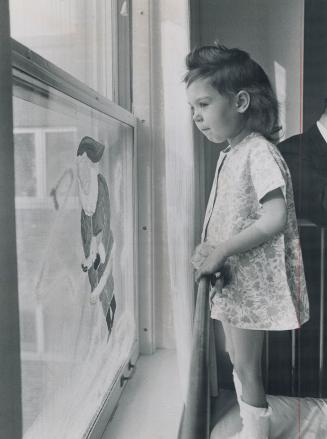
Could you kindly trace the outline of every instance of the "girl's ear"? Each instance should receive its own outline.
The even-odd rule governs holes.
[[[236,102],[237,111],[240,113],[245,113],[245,112],[248,108],[250,104],[250,96],[248,92],[244,90],[240,90],[237,94],[235,98],[236,98],[235,102]]]

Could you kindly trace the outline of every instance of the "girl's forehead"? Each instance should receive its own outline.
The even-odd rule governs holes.
[[[220,93],[214,88],[212,86],[209,78],[199,78],[194,81],[187,87],[186,91],[189,102],[194,102],[199,99],[203,99],[207,97],[211,97],[216,96]]]

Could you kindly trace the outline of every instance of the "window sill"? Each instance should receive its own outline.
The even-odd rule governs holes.
[[[152,356],[141,356],[138,361],[136,366],[136,370],[132,380],[127,385],[123,393],[116,411],[111,421],[108,425],[101,439],[171,439],[177,437],[177,434],[183,406],[182,397],[178,375],[176,352],[175,350],[162,349],[156,351]]]

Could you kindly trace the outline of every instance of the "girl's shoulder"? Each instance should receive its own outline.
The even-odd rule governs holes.
[[[258,133],[252,133],[248,138],[244,146],[245,146],[243,153],[246,155],[246,160],[248,165],[254,164],[256,168],[261,169],[265,169],[270,170],[274,167],[278,167],[281,172],[283,176],[286,176],[289,172],[285,161],[277,146],[262,135]]]
[[[282,157],[278,150],[277,146],[267,139],[261,134],[256,132],[253,132],[243,139],[240,145],[239,151],[244,154],[251,156],[261,156],[271,155],[278,159]]]
[[[272,142],[267,139],[261,134],[256,132],[253,132],[247,136],[244,140],[245,144],[248,148],[248,149],[253,150],[261,148],[264,149],[268,149],[272,148],[273,149],[277,147],[272,143]]]

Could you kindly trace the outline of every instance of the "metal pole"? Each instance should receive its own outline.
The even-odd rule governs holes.
[[[193,341],[188,389],[186,402],[179,432],[178,439],[209,439],[210,420],[209,359],[209,286],[207,278],[202,278],[199,283],[196,305],[193,333]]]

